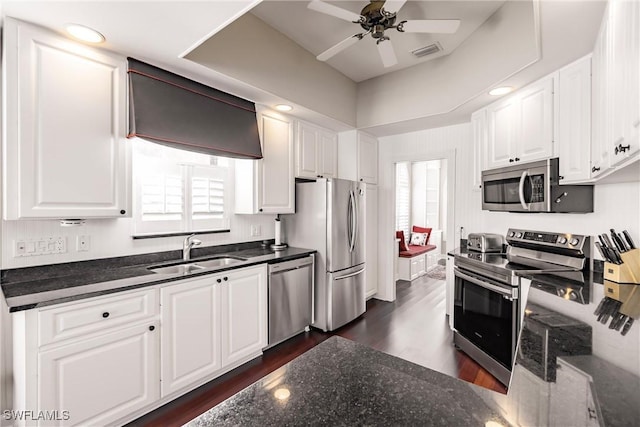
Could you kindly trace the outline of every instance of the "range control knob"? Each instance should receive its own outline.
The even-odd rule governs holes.
[[[579,241],[579,239],[574,237],[574,238],[571,239],[569,243],[571,246],[575,246],[578,245]]]
[[[563,236],[559,237],[557,242],[560,244],[566,244],[567,240],[567,238]]]
[[[511,230],[508,234],[508,237],[514,237],[515,233],[512,231]]]
[[[516,238],[520,238],[524,235],[520,232],[517,232],[515,236]]]

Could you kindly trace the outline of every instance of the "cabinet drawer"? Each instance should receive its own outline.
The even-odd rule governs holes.
[[[120,293],[113,296],[95,298],[53,307],[40,310],[38,314],[38,327],[39,333],[38,342],[40,346],[74,337],[107,329],[120,325],[127,324],[155,316],[158,312],[157,289],[146,289],[148,290],[125,293]]]

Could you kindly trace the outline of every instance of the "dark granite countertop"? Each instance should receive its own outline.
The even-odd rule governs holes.
[[[220,426],[312,426],[391,425],[450,426],[484,426],[491,421],[503,426],[508,424],[476,394],[479,387],[345,339],[334,336],[188,423],[189,427]]]
[[[194,277],[266,263],[277,263],[307,256],[316,251],[299,248],[286,248],[280,251],[273,251],[257,242],[250,242],[238,244],[197,248],[192,249],[192,263],[215,256],[228,255],[247,259],[234,264],[220,268],[199,270],[189,275],[177,274],[160,274],[150,271],[149,267],[174,265],[182,262],[182,251],[173,251],[50,265],[4,270],[0,271],[2,288],[9,310],[13,312],[102,295]]]

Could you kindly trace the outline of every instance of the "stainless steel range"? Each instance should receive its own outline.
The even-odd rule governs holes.
[[[505,385],[509,384],[522,319],[524,303],[521,299],[521,276],[537,275],[571,281],[582,280],[583,272],[591,269],[590,236],[514,229],[509,229],[506,238],[508,244],[506,253],[455,253],[454,330],[454,344],[490,372]]]

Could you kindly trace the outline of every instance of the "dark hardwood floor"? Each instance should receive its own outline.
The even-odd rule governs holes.
[[[326,333],[316,330],[303,333],[267,351],[261,356],[142,417],[129,425],[133,426],[180,426],[221,402],[335,334],[369,346],[376,349],[495,391],[506,393],[506,388],[490,374],[467,356],[453,347],[452,338],[445,312],[445,293],[444,282],[424,276],[412,282],[398,281],[397,286],[397,300],[391,303],[372,299],[367,302],[367,311],[357,320],[331,333]]]

